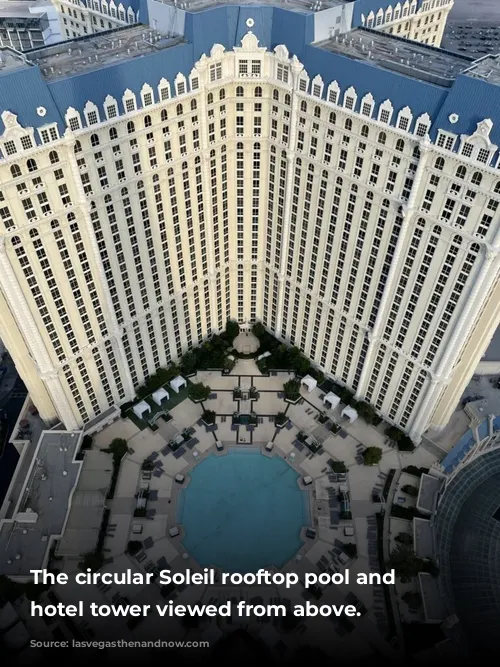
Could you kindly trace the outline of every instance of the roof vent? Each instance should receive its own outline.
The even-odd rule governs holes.
[[[65,469],[62,473],[63,476],[67,476],[68,474],[68,473]]]

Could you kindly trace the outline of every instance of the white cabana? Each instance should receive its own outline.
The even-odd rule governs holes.
[[[179,393],[180,388],[183,386],[187,386],[187,383],[185,379],[181,376],[177,376],[172,380],[170,382],[170,387],[177,393]]]
[[[309,375],[306,375],[301,381],[301,385],[306,387],[309,393],[313,391],[316,387],[317,386],[317,382],[314,378]]]
[[[140,419],[142,419],[143,414],[151,412],[151,408],[149,404],[144,401],[142,401],[134,406],[133,407],[133,411],[136,416]]]
[[[325,406],[329,409],[334,409],[340,404],[341,400],[339,396],[332,392],[328,392],[330,393],[326,394],[323,400]]]
[[[342,416],[344,416],[348,418],[350,423],[352,423],[358,418],[358,414],[356,410],[350,406],[346,406],[342,411]]]
[[[166,398],[168,401],[169,397],[169,393],[163,388],[160,388],[152,394],[152,397],[155,402],[158,406],[161,406],[162,402],[162,400]]]

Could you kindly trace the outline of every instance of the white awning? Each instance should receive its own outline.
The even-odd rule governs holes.
[[[352,423],[358,418],[358,414],[356,410],[349,406],[347,406],[343,409],[341,414],[349,419],[350,423]]]
[[[328,407],[333,410],[334,409],[340,404],[341,400],[339,396],[332,392],[328,392],[330,393],[326,394],[323,400],[324,404]]]
[[[314,378],[309,375],[307,375],[301,380],[301,384],[306,387],[309,393],[313,391],[316,387],[317,386],[317,382]]]
[[[170,387],[177,393],[179,393],[180,388],[183,386],[187,386],[187,383],[185,379],[181,376],[177,376],[172,380],[170,382]]]
[[[151,408],[149,404],[144,401],[139,402],[141,403],[136,404],[133,408],[134,414],[140,419],[141,419],[143,414],[151,412]]]
[[[153,399],[157,405],[161,406],[162,402],[162,400],[166,398],[168,401],[169,397],[169,393],[163,388],[160,388],[151,395]]]

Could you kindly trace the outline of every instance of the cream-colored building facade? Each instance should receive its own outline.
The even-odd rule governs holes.
[[[433,46],[440,46],[446,25],[447,18],[454,4],[454,0],[424,0],[421,4],[415,0],[407,0],[388,5],[383,1],[379,9],[370,11],[368,15],[361,14],[361,25]],[[130,5],[110,0],[52,0],[59,15],[61,35],[67,39],[121,27],[139,21],[139,16]],[[183,8],[189,8],[192,3],[170,0],[165,4],[171,4]],[[350,20],[341,26],[341,33],[351,29]],[[313,5],[304,2],[304,9],[309,10]],[[328,6],[331,0],[316,4]],[[347,6],[356,0],[345,0]],[[323,11],[323,7],[319,6],[313,11]],[[269,0],[262,0],[263,5],[269,4]]]
[[[380,7],[377,11],[371,11],[367,16],[361,15],[362,26],[375,29],[426,44],[440,47],[448,16],[454,4],[454,0],[424,0],[419,8],[416,0],[397,2],[392,5]]]
[[[64,39],[71,39],[104,31],[111,30],[138,22],[138,16],[130,6],[124,6],[120,1],[108,0],[51,0],[58,13],[61,34]]]
[[[101,108],[88,101],[84,109],[67,108],[63,137],[55,124],[36,129],[20,126],[15,115],[4,109],[0,170],[0,334],[43,418],[76,428],[112,406],[131,400],[145,379],[233,319],[246,327],[259,320],[278,337],[297,346],[323,371],[371,403],[385,419],[400,426],[417,441],[429,426],[444,428],[500,320],[500,227],[499,222],[500,174],[491,161],[497,149],[490,141],[491,120],[481,121],[472,137],[439,132],[434,144],[428,138],[432,120],[426,113],[416,118],[408,106],[396,113],[388,99],[375,111],[371,94],[358,101],[354,87],[341,91],[336,81],[323,81],[280,46],[269,53],[250,31],[234,52],[217,45],[197,62],[190,76],[159,80],[156,89],[145,83],[139,97],[126,88],[120,100],[108,96]]]

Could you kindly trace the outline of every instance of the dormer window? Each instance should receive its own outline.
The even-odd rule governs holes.
[[[58,130],[56,125],[54,125],[49,127],[45,127],[38,130],[41,139],[44,144],[54,141],[58,140],[59,138]]]
[[[452,150],[454,146],[456,140],[456,136],[440,131],[438,135],[437,146],[443,148],[447,150]]]
[[[277,68],[277,79],[278,81],[282,81],[284,83],[288,83],[289,79],[289,68],[286,66],[278,63]]]
[[[123,98],[123,103],[125,112],[128,113],[134,112],[136,109],[136,101],[135,97],[131,91],[126,91],[126,92]]]
[[[116,118],[118,114],[117,109],[116,103],[111,103],[113,104],[108,104],[106,107],[106,115],[108,119]]]
[[[158,87],[160,100],[163,101],[170,99],[170,86],[168,82],[164,79],[163,78]]]
[[[28,150],[32,148],[33,148],[33,143],[31,137],[27,136],[23,136],[22,138],[21,136],[21,145],[23,149],[24,150]]]
[[[213,82],[222,78],[222,65],[221,63],[217,63],[210,66],[209,74],[210,78],[210,82]]]
[[[4,143],[4,150],[7,156],[8,155],[12,155],[16,153],[17,149],[14,141],[10,140]]]

